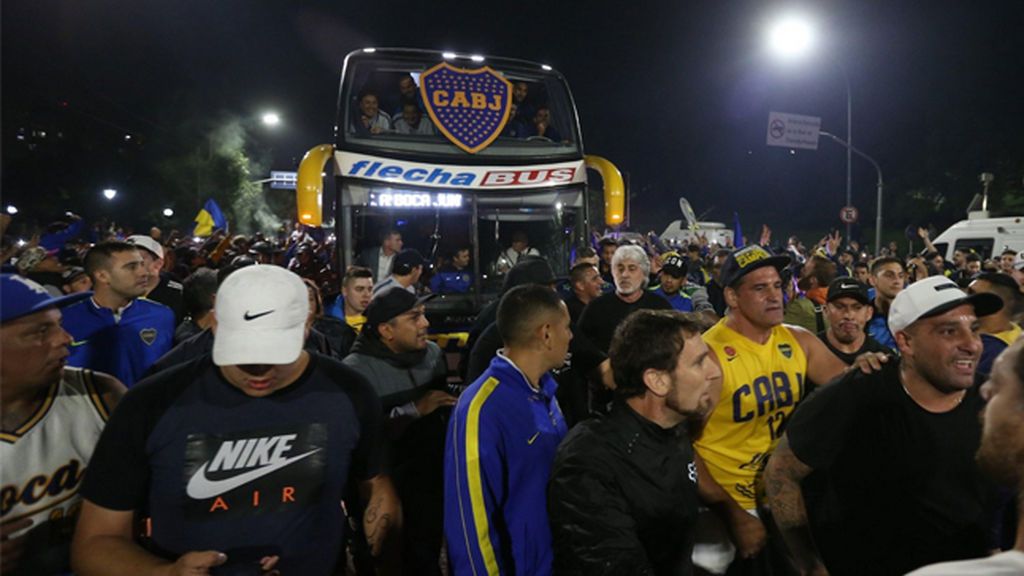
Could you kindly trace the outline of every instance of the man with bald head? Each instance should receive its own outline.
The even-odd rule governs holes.
[[[981,444],[976,456],[977,461],[987,476],[1003,486],[1019,494],[1024,483],[1024,370],[1022,350],[1024,342],[1017,341],[998,357],[990,379],[983,386],[980,392],[987,402],[983,415],[983,426]],[[1016,541],[1011,549],[1001,553],[972,560],[934,565],[913,572],[908,576],[1014,576],[1024,573],[1024,515],[1018,502]]]
[[[930,563],[978,557],[988,550],[989,524],[985,511],[991,496],[973,463],[981,432],[977,416],[984,405],[974,379],[982,348],[977,320],[1001,309],[1000,298],[986,292],[967,296],[950,278],[935,276],[916,282],[899,293],[890,305],[888,323],[899,349],[900,358],[889,362],[878,372],[866,375],[854,372],[818,391],[790,417],[785,434],[768,463],[765,486],[772,513],[801,574],[902,574]],[[803,479],[816,472],[817,498],[805,499]]]

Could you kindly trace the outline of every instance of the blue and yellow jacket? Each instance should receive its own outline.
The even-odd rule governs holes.
[[[540,383],[540,390],[534,390],[520,370],[499,352],[487,369],[461,396],[450,422],[445,452],[445,482],[444,527],[450,562],[455,576],[514,575],[544,576],[551,573],[553,556],[546,502],[546,487],[557,447],[568,430],[555,396],[557,385],[551,374],[545,374]]]
[[[165,305],[143,298],[135,299],[120,311],[119,317],[110,309],[98,305],[90,298],[62,309],[63,327],[72,337],[67,365],[110,373],[129,387],[142,378],[148,367],[172,348],[175,324],[173,311]]]

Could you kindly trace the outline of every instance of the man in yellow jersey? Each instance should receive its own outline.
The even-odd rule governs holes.
[[[703,336],[711,352],[711,357],[721,368],[723,376],[710,391],[715,404],[694,446],[711,476],[743,509],[756,516],[763,497],[762,474],[767,460],[783,432],[787,419],[806,394],[806,380],[827,383],[847,368],[813,333],[802,328],[782,324],[784,312],[781,272],[791,263],[789,256],[774,256],[763,247],[752,245],[736,251],[726,259],[719,275],[729,313]],[[737,553],[725,529],[715,516],[703,514],[700,521],[693,563],[712,574],[725,573]],[[753,565],[769,562],[785,566],[784,562],[774,562],[749,544],[740,548],[737,561]]]

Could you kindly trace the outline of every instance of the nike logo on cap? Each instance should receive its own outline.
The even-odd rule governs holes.
[[[267,438],[249,439],[224,442],[213,459],[204,463],[190,478],[186,488],[189,497],[200,500],[218,496],[297,462],[319,451],[320,447],[292,457],[281,457],[281,451],[290,448],[290,441],[294,439],[294,434]],[[251,466],[254,461],[263,464],[258,467],[223,479],[212,480],[207,477],[208,472],[223,469],[237,469]]]
[[[84,345],[88,343],[88,340],[84,340],[80,341],[72,341],[70,344],[71,347],[76,347]]]
[[[272,309],[267,311],[254,314],[250,314],[247,310],[244,314],[244,320],[249,321],[265,316],[274,312],[275,310]]]
[[[839,288],[843,290],[852,289],[858,289],[860,286],[856,284],[840,284]]]

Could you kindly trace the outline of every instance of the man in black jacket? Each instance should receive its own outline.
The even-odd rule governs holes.
[[[689,419],[701,419],[711,408],[710,385],[722,375],[701,338],[699,321],[695,315],[672,311],[642,310],[631,315],[616,331],[610,348],[617,398],[610,415],[589,420],[576,426],[562,442],[556,457],[549,486],[548,501],[555,557],[555,574],[623,574],[684,575],[693,573],[691,557],[699,496],[710,507],[721,508],[732,502],[735,521],[729,524],[739,529],[744,512],[718,488],[717,493],[705,493],[698,487],[699,463],[686,430]]]

